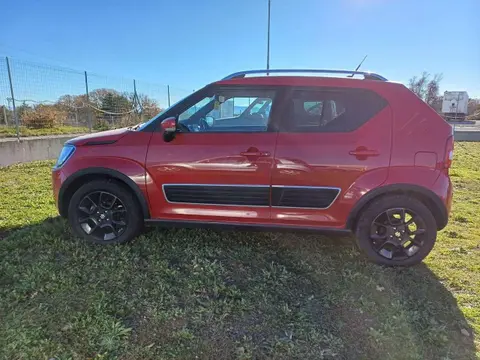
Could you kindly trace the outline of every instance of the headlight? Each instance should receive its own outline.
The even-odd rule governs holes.
[[[65,144],[61,151],[57,161],[55,165],[55,168],[59,168],[60,167],[71,157],[75,150],[75,146],[70,144]]]

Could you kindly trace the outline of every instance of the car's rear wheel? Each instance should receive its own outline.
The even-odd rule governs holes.
[[[436,221],[431,212],[423,203],[416,198],[404,195],[394,195],[382,197],[372,203],[361,213],[356,229],[356,239],[359,247],[373,262],[389,266],[409,266],[421,262],[431,251],[436,241],[437,229]]]
[[[128,241],[135,237],[141,230],[143,223],[142,212],[138,203],[130,191],[119,183],[109,180],[96,180],[85,184],[78,189],[72,197],[69,205],[68,214],[69,221],[75,234],[91,242],[104,244],[121,243]]]

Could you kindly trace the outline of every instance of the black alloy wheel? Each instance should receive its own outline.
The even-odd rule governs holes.
[[[380,197],[367,205],[360,213],[355,229],[356,241],[358,246],[369,259],[375,263],[390,266],[410,266],[421,262],[430,252],[435,244],[437,233],[437,223],[430,209],[416,197],[404,194],[393,194]]]
[[[424,244],[422,238],[426,231],[426,227],[425,223],[421,217],[410,209],[402,208],[393,208],[385,211],[378,215],[371,224],[370,238],[374,248],[380,255],[388,259],[392,259],[398,261],[404,260],[416,254]]]
[[[125,230],[128,224],[127,209],[121,200],[112,193],[104,191],[93,191],[82,198],[77,207],[77,217],[81,228],[87,235],[91,236],[100,241],[108,241],[113,240],[122,234]]]
[[[74,193],[70,201],[68,211],[68,216],[70,224],[74,233],[88,241],[101,244],[123,243],[132,239],[139,233],[143,225],[143,214],[139,204],[130,189],[123,184],[114,180],[108,180],[95,180],[84,184]]]

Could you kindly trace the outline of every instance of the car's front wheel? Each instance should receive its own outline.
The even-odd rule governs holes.
[[[135,237],[141,230],[143,223],[142,212],[137,201],[129,190],[121,184],[112,180],[95,180],[82,185],[74,194],[71,199],[68,210],[68,216],[73,232],[77,235],[91,242],[104,244],[121,243],[128,241]]]
[[[361,214],[356,229],[356,239],[359,247],[373,262],[389,266],[409,266],[421,262],[429,253],[435,244],[437,233],[437,224],[430,210],[420,201],[413,197],[405,195],[392,195],[379,198],[371,203]]]

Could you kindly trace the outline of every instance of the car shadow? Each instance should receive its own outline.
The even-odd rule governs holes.
[[[367,262],[357,249],[353,238],[332,234],[318,236],[299,233],[287,233],[274,236],[274,241],[270,246],[277,248],[278,260],[287,264],[293,261],[300,263],[305,260],[310,266],[307,270],[297,269],[299,276],[310,277],[313,286],[320,299],[333,296],[337,298],[329,308],[329,314],[318,321],[330,318],[335,322],[342,322],[343,326],[337,329],[337,335],[343,339],[346,346],[342,355],[346,358],[386,358],[385,353],[391,353],[387,358],[458,359],[476,359],[475,332],[468,323],[451,291],[445,287],[442,280],[423,262],[415,266],[406,268],[389,268]],[[320,313],[325,313],[324,304],[320,301],[316,310]],[[391,357],[392,352],[397,352],[398,356]]]
[[[141,262],[139,269],[147,269],[163,262],[181,270],[181,276],[189,278],[192,259],[197,263],[214,264],[220,263],[225,276],[224,288],[234,287],[242,296],[246,310],[234,312],[222,320],[229,319],[227,332],[216,323],[202,325],[198,330],[208,337],[209,331],[216,330],[221,342],[241,343],[242,339],[249,339],[254,349],[272,348],[265,342],[296,341],[292,334],[285,340],[278,337],[294,324],[299,335],[297,346],[303,349],[311,342],[321,341],[311,335],[321,336],[326,347],[336,343],[336,357],[350,359],[420,358],[425,359],[476,359],[475,333],[469,325],[454,296],[432,270],[424,263],[408,268],[387,268],[369,263],[359,254],[350,237],[329,235],[325,236],[288,232],[272,233],[236,231],[219,231],[195,229],[148,229],[139,238],[128,244],[109,249],[101,246],[77,245],[81,240],[72,237],[66,221],[56,216],[40,223],[18,228],[4,229],[0,258],[8,256],[8,251],[15,251],[17,257],[35,263],[42,247],[51,247],[48,252],[56,255],[51,260],[60,262],[59,267],[68,266],[70,259],[82,259],[101,258],[105,265],[95,263],[97,273],[108,273],[108,264],[116,263],[115,254],[121,253],[124,261]],[[92,265],[85,259],[85,272]],[[206,274],[206,288],[212,283]],[[151,260],[152,252],[160,262]],[[286,308],[289,312],[288,317],[282,317]],[[128,247],[128,252],[121,251],[122,246]],[[197,282],[201,280],[196,267]],[[135,289],[136,283],[126,285]],[[147,297],[145,303],[155,300]],[[267,352],[258,358],[270,356]],[[260,288],[263,296],[257,296]],[[199,309],[191,308],[193,313]]]
[[[276,264],[283,266],[293,279],[289,292],[296,295],[291,298],[276,294],[276,298],[296,306],[299,316],[309,315],[319,333],[326,333],[338,339],[343,345],[339,354],[341,358],[396,359],[418,358],[425,359],[476,359],[475,332],[468,323],[452,293],[443,285],[443,281],[424,263],[408,268],[390,268],[370,263],[359,253],[351,237],[328,234],[319,236],[300,232],[260,233],[203,230],[183,230],[155,230],[168,232],[167,238],[179,236],[194,237],[200,231],[205,245],[228,247],[236,253],[241,253],[243,247],[249,247],[256,255],[255,264],[245,258],[242,266],[263,267],[258,272]],[[248,291],[254,285],[240,280],[238,284],[243,291]],[[251,309],[262,309],[260,302],[250,304]],[[242,331],[243,336],[255,337],[255,332]],[[255,274],[250,274],[249,279],[255,278]],[[258,342],[257,347],[264,345]],[[222,262],[228,268],[229,264]]]

